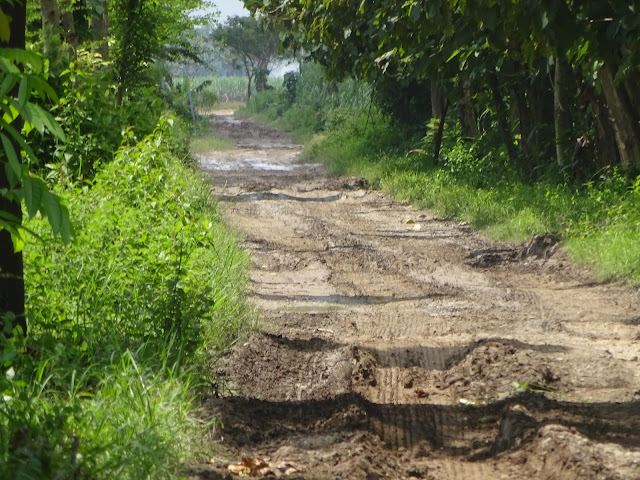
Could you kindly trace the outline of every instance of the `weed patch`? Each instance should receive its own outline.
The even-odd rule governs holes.
[[[210,359],[250,330],[255,316],[243,297],[249,260],[217,216],[207,183],[170,153],[170,121],[164,118],[154,133],[138,142],[130,132],[113,161],[98,172],[91,187],[60,189],[74,219],[74,242],[65,246],[53,240],[43,220],[35,218],[28,226],[45,241],[29,243],[25,255],[25,273],[30,334],[27,339],[5,337],[2,350],[5,367],[0,384],[0,478],[175,478],[185,459],[197,453],[204,431],[195,419],[194,392],[207,388]]]

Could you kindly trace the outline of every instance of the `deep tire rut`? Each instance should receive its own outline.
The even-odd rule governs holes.
[[[527,257],[515,246],[493,244],[461,224],[444,221],[367,189],[362,179],[329,179],[321,166],[301,163],[287,137],[247,121],[221,116],[215,119],[214,129],[246,147],[202,156],[199,161],[213,179],[224,217],[238,231],[253,258],[252,299],[261,312],[260,329],[215,366],[221,388],[207,403],[211,416],[225,428],[216,430],[217,461],[194,468],[193,478],[231,478],[239,469],[256,477],[283,476],[302,479],[522,479],[640,479],[640,387],[638,291],[623,286],[599,284],[574,267],[556,250],[540,259]]]

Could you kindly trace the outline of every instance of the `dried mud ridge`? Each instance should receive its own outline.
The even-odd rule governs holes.
[[[192,478],[233,478],[238,475],[314,479],[640,479],[640,315],[638,290],[592,281],[587,273],[567,264],[554,236],[537,237],[525,246],[498,245],[482,238],[465,225],[448,222],[369,190],[362,179],[328,179],[321,166],[301,163],[298,148],[283,135],[230,116],[219,115],[212,128],[236,141],[237,149],[201,156],[202,167],[211,175],[226,220],[239,232],[253,257],[252,300],[261,311],[261,328],[214,367],[218,376],[218,395],[206,400],[207,412],[219,422],[214,435],[218,457],[193,469]]]

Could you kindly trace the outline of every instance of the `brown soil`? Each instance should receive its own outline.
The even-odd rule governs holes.
[[[327,178],[322,167],[299,162],[299,149],[284,135],[227,115],[218,115],[213,125],[218,135],[228,135],[239,146],[234,150],[201,156],[200,161],[213,180],[225,219],[240,233],[253,257],[252,298],[261,313],[260,329],[215,366],[219,376],[218,395],[207,400],[207,409],[218,425],[214,435],[218,453],[213,462],[196,466],[191,478],[216,479],[245,475],[306,479],[596,479],[640,479],[640,314],[638,289],[593,281],[586,272],[568,264],[553,236],[540,237],[523,246],[495,244],[462,224],[449,222],[370,190],[362,179]]]

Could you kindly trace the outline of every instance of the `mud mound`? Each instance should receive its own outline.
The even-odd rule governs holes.
[[[541,258],[548,259],[554,255],[560,246],[561,234],[556,234],[549,233],[542,235],[535,235],[529,242],[520,252],[519,257],[523,259],[530,258],[543,259]]]
[[[469,351],[458,364],[443,372],[439,372],[432,377],[432,381],[435,388],[444,391],[448,391],[453,402],[466,401],[477,403],[489,403],[513,395],[519,391],[528,389],[541,390],[557,390],[560,386],[560,378],[549,366],[540,363],[536,354],[529,350],[519,348],[511,344],[491,341],[477,345]]]
[[[266,400],[281,401],[323,399],[350,391],[353,364],[353,357],[351,348],[321,338],[293,339],[277,335],[255,334],[242,346],[236,350],[224,360],[225,376],[230,379],[229,388],[236,394],[241,394],[246,397],[258,397]]]
[[[347,346],[317,337],[292,339],[283,336],[259,333],[254,335],[242,346],[236,349],[224,359],[224,366],[220,371],[227,380],[227,389],[235,395],[240,394],[246,397],[258,397],[262,399],[274,401],[295,401],[324,399],[352,391],[354,385],[376,385],[375,372],[376,362],[369,353],[354,346]]]
[[[597,443],[581,435],[574,430],[561,425],[553,424],[541,427],[534,440],[520,451],[511,454],[506,458],[522,465],[523,478],[542,478],[552,480],[581,480],[585,479],[604,480],[637,480],[640,476],[640,452],[631,452],[615,444]]]

